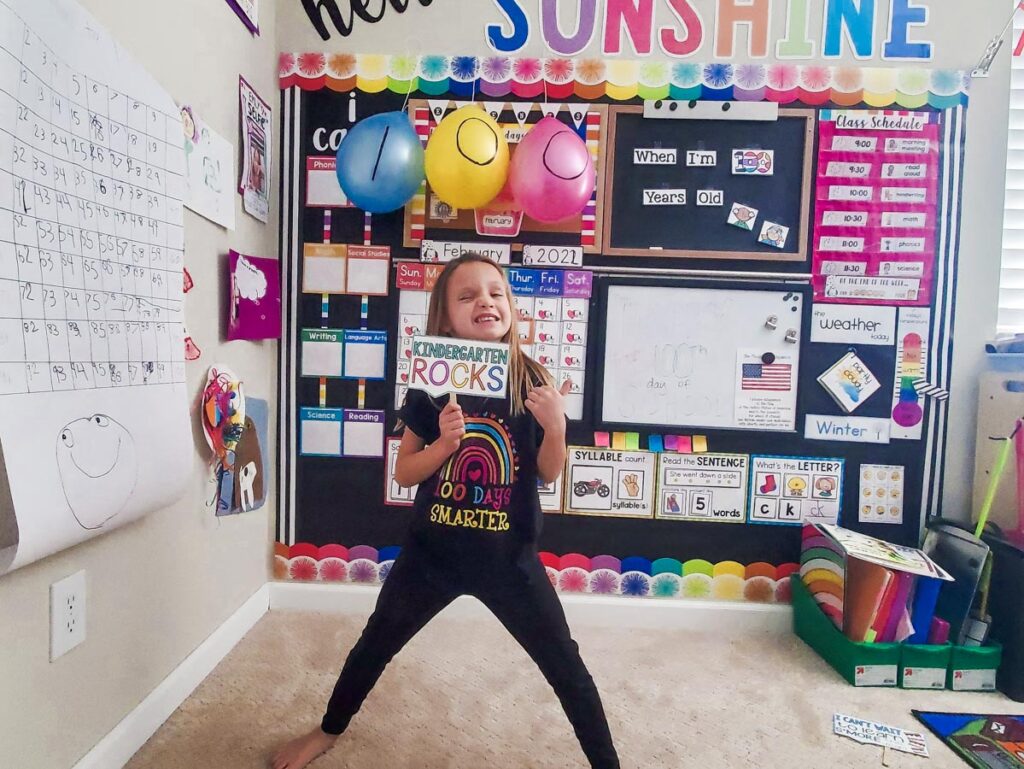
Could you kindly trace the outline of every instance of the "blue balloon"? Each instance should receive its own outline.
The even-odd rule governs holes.
[[[402,207],[417,191],[424,179],[424,150],[405,112],[395,111],[373,115],[355,124],[348,132],[338,148],[336,170],[340,186],[351,202],[363,210],[373,213],[390,212]]]

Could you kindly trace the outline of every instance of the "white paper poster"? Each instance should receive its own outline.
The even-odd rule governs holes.
[[[234,229],[235,214],[234,199],[234,147],[229,141],[213,131],[188,105],[183,105],[180,110],[184,144],[186,169],[184,202],[187,207],[202,216],[230,230]]]
[[[0,573],[17,568],[130,521],[180,498],[192,466],[192,442],[184,370],[182,193],[184,165],[180,113],[170,97],[91,16],[70,0],[0,0],[0,444],[10,492],[0,497]]]
[[[771,351],[767,352],[759,349],[740,349],[737,354],[737,364],[735,384],[735,422],[738,427],[768,430],[795,430],[796,410],[796,390],[797,354],[793,352]]]

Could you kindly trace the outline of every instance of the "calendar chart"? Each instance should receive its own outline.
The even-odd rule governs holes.
[[[0,0],[0,440],[8,493],[0,496],[0,574],[163,506],[178,496],[191,464],[183,347],[183,224],[184,156],[180,116],[172,100],[86,12],[69,0]]]

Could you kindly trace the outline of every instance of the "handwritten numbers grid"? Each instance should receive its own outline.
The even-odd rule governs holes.
[[[162,112],[71,68],[0,0],[0,394],[78,390],[183,382],[182,270],[183,258],[182,204],[184,162],[179,116]]]

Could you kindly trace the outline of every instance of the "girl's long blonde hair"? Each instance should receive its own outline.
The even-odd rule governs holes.
[[[438,278],[430,296],[426,329],[426,334],[430,336],[450,336],[441,328],[448,324],[448,285],[452,276],[461,265],[472,262],[480,262],[492,266],[500,275],[512,314],[510,328],[501,341],[510,346],[508,388],[510,396],[512,414],[519,415],[525,411],[524,400],[527,393],[534,386],[554,384],[552,378],[546,369],[527,355],[522,349],[518,333],[518,316],[514,296],[504,271],[493,260],[476,252],[466,252],[446,264]]]

